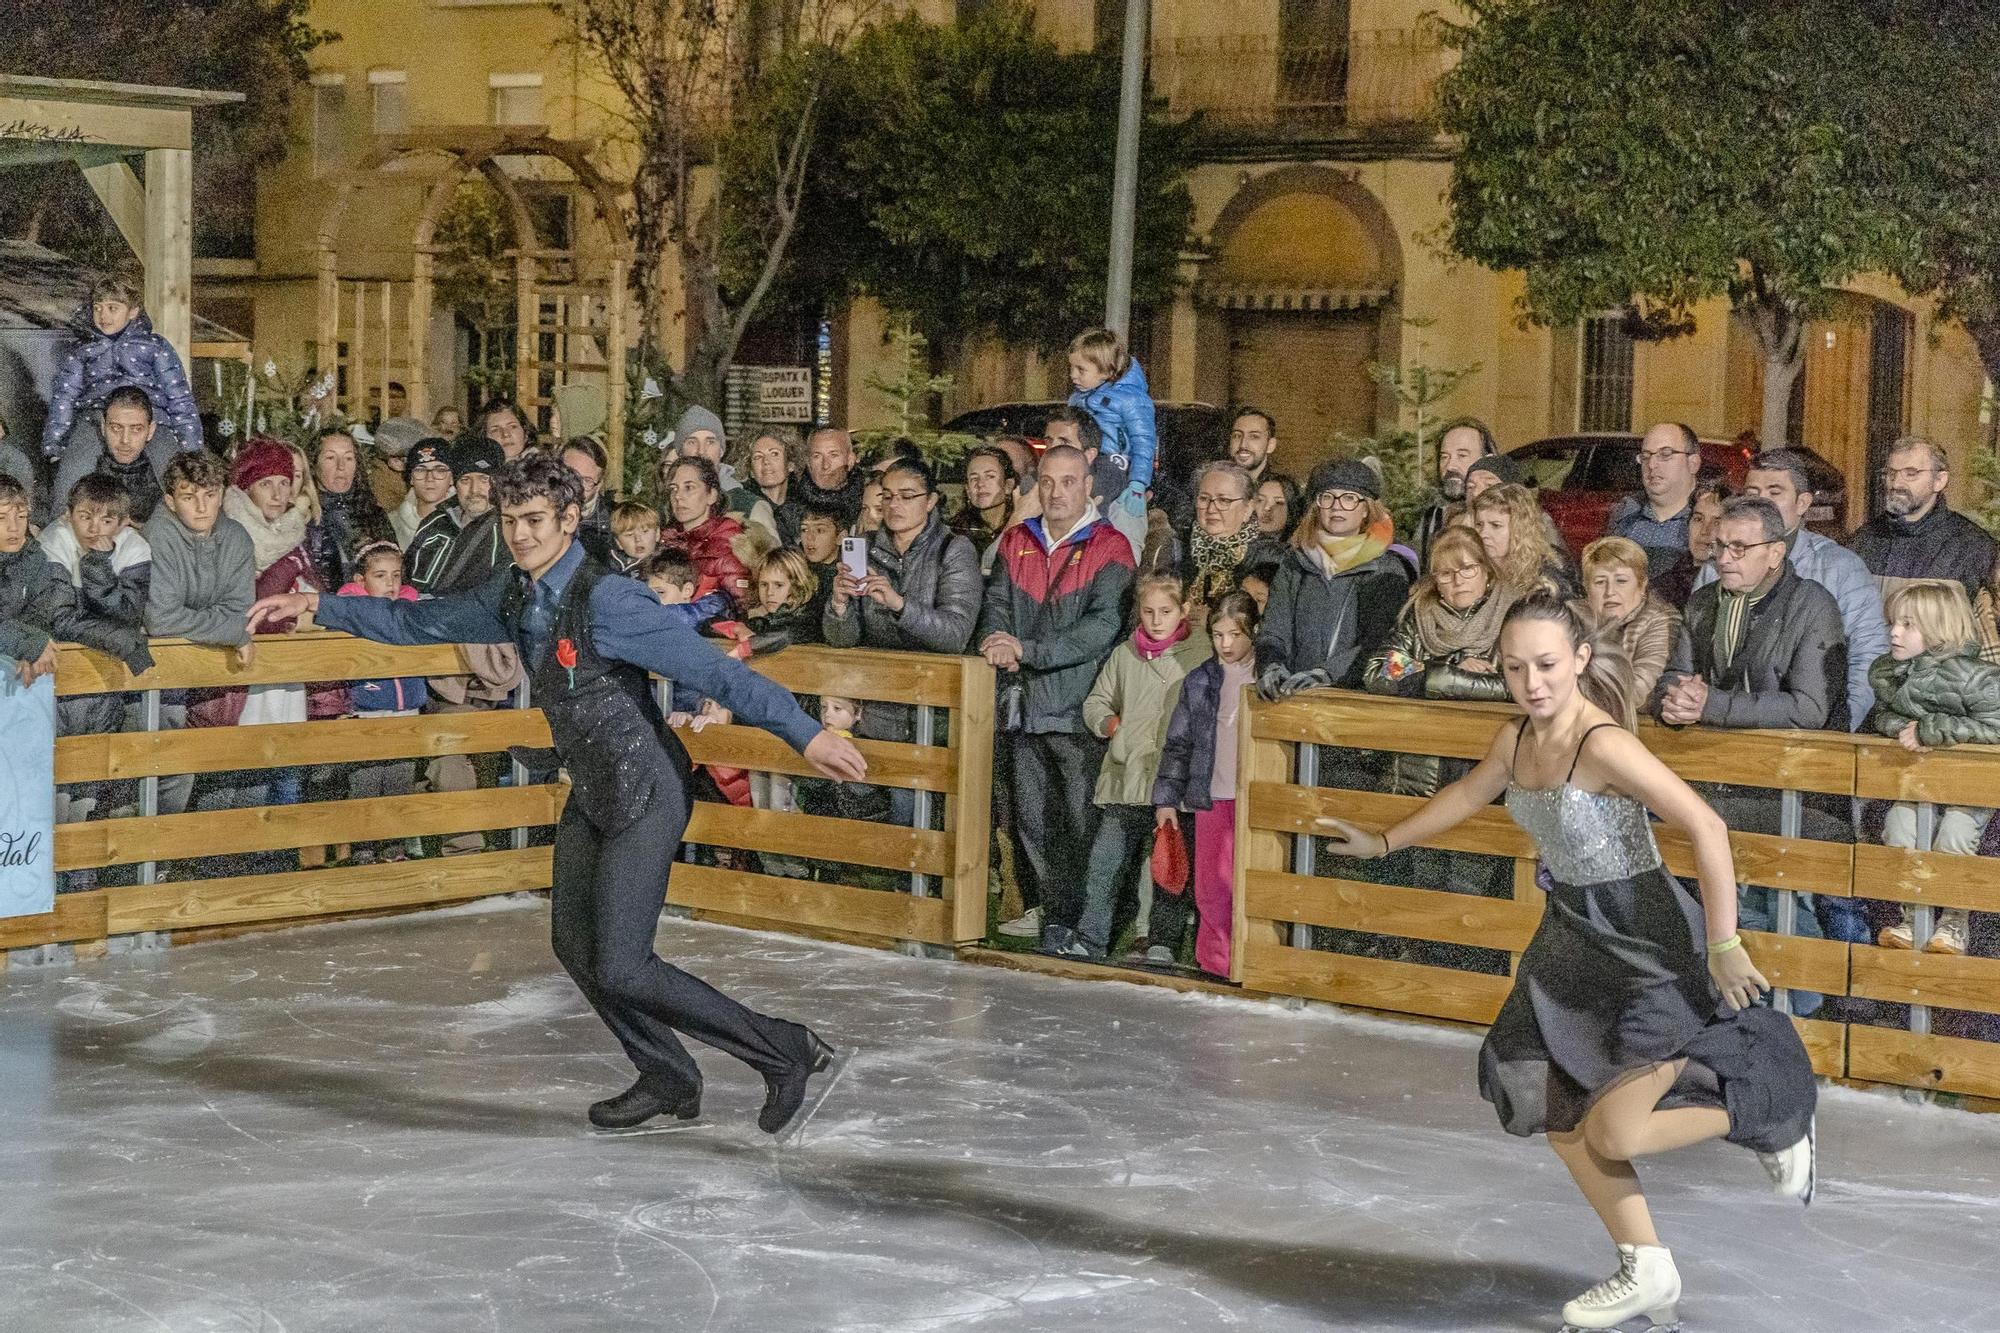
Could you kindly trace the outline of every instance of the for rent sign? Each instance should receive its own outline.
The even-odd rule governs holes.
[[[42,914],[53,910],[55,875],[53,863],[55,698],[53,676],[43,676],[25,690],[16,683],[13,660],[0,657],[0,738],[5,738],[0,747],[0,917]]]

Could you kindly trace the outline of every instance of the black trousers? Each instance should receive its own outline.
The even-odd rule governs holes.
[[[652,948],[672,868],[691,811],[683,788],[657,795],[638,819],[608,839],[570,803],[558,824],[554,853],[551,933],[555,955],[640,1072],[666,1075],[686,1085],[700,1086],[701,1072],[677,1034],[682,1034],[738,1058],[762,1073],[781,1072],[805,1059],[809,1035],[803,1026],[754,1012],[713,987],[662,960]]]
[[[1015,866],[1025,907],[1045,907],[1045,919],[1073,924],[1082,912],[1089,854],[1098,827],[1098,810],[1092,797],[1106,744],[1088,733],[1015,734],[1008,738],[1012,753],[1010,834],[1016,850]]]

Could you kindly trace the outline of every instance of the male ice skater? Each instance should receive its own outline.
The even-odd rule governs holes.
[[[700,1113],[701,1074],[676,1032],[734,1055],[762,1073],[769,1090],[757,1123],[766,1133],[782,1134],[802,1117],[809,1080],[833,1064],[834,1051],[807,1027],[752,1011],[656,955],[652,941],[689,814],[689,756],[663,723],[646,673],[665,675],[717,700],[743,721],[778,734],[830,779],[861,781],[867,766],[851,742],[818,726],[787,692],[717,650],[665,611],[643,585],[605,570],[574,540],[581,514],[581,482],[555,458],[534,451],[503,466],[493,487],[513,564],[472,592],[421,602],[294,593],[264,598],[249,611],[250,629],[312,611],[319,625],[390,644],[514,642],[531,674],[532,698],[543,712],[572,785],[553,850],[552,943],[558,958],[640,1072],[631,1089],[589,1107],[590,1123],[604,1129],[628,1129],[662,1114],[690,1120]]]

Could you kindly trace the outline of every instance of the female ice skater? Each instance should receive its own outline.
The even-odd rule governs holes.
[[[589,1107],[589,1121],[602,1129],[628,1129],[661,1114],[692,1120],[701,1109],[701,1072],[675,1033],[685,1034],[743,1060],[761,1073],[768,1088],[758,1127],[777,1136],[802,1125],[809,1081],[835,1064],[835,1051],[803,1025],[758,1014],[658,957],[652,943],[689,813],[689,756],[663,723],[646,673],[670,677],[784,739],[831,779],[860,781],[866,765],[851,741],[820,728],[786,691],[723,654],[670,614],[642,584],[608,573],[575,540],[581,512],[581,482],[557,460],[536,451],[507,464],[494,482],[502,529],[514,563],[474,592],[418,603],[291,593],[262,599],[249,611],[249,628],[314,611],[320,626],[391,644],[515,642],[529,668],[533,702],[543,711],[571,785],[554,848],[551,926],[555,954],[640,1072],[631,1089]]]
[[[1736,929],[1736,882],[1725,822],[1636,738],[1630,669],[1616,645],[1598,640],[1582,606],[1538,596],[1514,606],[1503,626],[1499,652],[1508,689],[1528,717],[1503,727],[1479,765],[1384,834],[1322,819],[1335,851],[1368,858],[1434,839],[1502,796],[1555,880],[1540,927],[1521,956],[1516,981],[1480,1051],[1479,1087],[1511,1134],[1545,1134],[1619,1249],[1619,1272],[1564,1305],[1565,1332],[1612,1329],[1643,1314],[1656,1329],[1676,1329],[1681,1281],[1670,1254],[1659,1242],[1632,1162],[1719,1136],[1758,1153],[1779,1195],[1810,1203],[1815,1184],[1814,1081],[1808,1057],[1788,1018],[1753,1002],[1770,987],[1746,953]],[[1700,901],[1663,869],[1647,811],[1686,832],[1695,845]]]

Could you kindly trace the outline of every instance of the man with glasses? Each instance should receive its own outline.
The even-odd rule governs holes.
[[[1652,712],[1667,726],[1701,725],[1726,728],[1848,730],[1848,653],[1838,604],[1826,588],[1801,576],[1787,555],[1788,520],[1769,499],[1744,495],[1725,504],[1714,560],[1717,578],[1695,591],[1686,608],[1684,628],[1653,696]],[[1770,834],[1782,832],[1782,795],[1774,790],[1725,784],[1697,785],[1733,830]],[[1807,793],[1802,802],[1801,836],[1835,843],[1851,841],[1851,797]],[[1770,930],[1775,926],[1775,894],[1767,888],[1739,887],[1739,919],[1743,929]],[[1822,933],[1810,896],[1801,895],[1794,933],[1817,939]],[[1821,996],[1794,990],[1791,1008],[1796,1015],[1817,1011]]]
[[[1606,535],[1620,536],[1636,542],[1648,555],[1649,579],[1658,579],[1679,562],[1688,551],[1688,530],[1701,463],[1700,440],[1690,426],[1678,423],[1656,424],[1643,435],[1637,453],[1643,493],[1623,500],[1610,514]]]
[[[1994,588],[2000,585],[2000,543],[1969,519],[1949,508],[1945,498],[1951,475],[1945,450],[1921,436],[1904,436],[1892,445],[1879,474],[1884,510],[1855,532],[1848,543],[1873,577],[1883,598],[1910,581],[1945,578],[1959,583],[1978,612],[1975,618],[1981,632],[1982,654],[1988,661],[2000,661],[2000,635],[1995,635]]]
[[[1309,480],[1314,524],[1296,533],[1272,583],[1266,614],[1257,637],[1260,691],[1267,698],[1282,698],[1303,689],[1337,686],[1358,689],[1369,657],[1388,637],[1408,593],[1408,572],[1401,560],[1387,551],[1393,531],[1379,502],[1380,484],[1369,466],[1353,459],[1320,463]]]
[[[1888,652],[1888,634],[1879,593],[1860,557],[1830,539],[1805,528],[1804,520],[1814,500],[1807,455],[1796,449],[1770,449],[1752,459],[1743,494],[1772,503],[1784,523],[1783,539],[1791,568],[1804,580],[1820,585],[1832,595],[1839,610],[1847,647],[1847,694],[1849,730],[1862,728],[1875,702],[1867,672],[1877,658]],[[1696,588],[1715,581],[1720,572],[1719,561],[1715,569],[1696,575]]]

